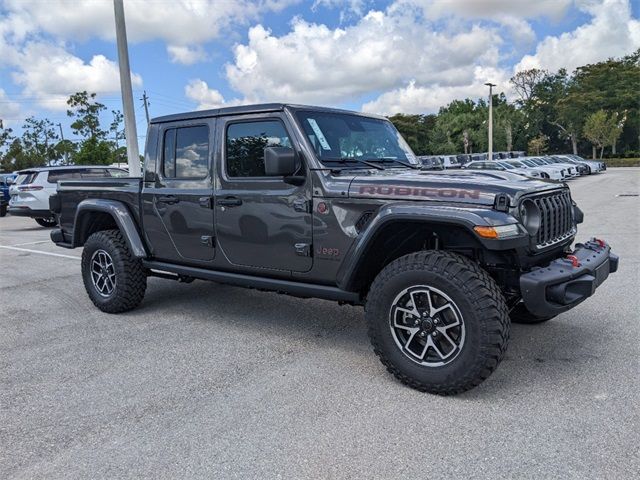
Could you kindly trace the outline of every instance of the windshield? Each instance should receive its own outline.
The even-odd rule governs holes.
[[[519,168],[525,167],[526,164],[521,163],[523,162],[516,161],[512,161],[508,163],[516,167],[521,167]]]
[[[417,166],[418,162],[411,149],[395,128],[392,123],[386,120],[367,117],[354,114],[313,111],[298,111],[296,116],[316,154],[320,161],[325,162],[350,160],[359,161],[371,161],[394,160],[401,162],[407,162]]]
[[[506,162],[499,162],[499,165],[503,166],[506,169],[515,169],[515,167],[510,164]]]
[[[530,167],[537,167],[538,165],[534,162],[531,160],[524,160],[521,162]]]

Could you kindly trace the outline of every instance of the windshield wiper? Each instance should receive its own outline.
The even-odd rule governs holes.
[[[322,159],[323,163],[326,162],[334,162],[346,165],[348,162],[353,162],[363,164],[376,169],[381,170],[386,170],[383,166],[375,163],[360,159],[356,158],[330,158],[326,159]]]
[[[412,169],[416,169],[421,170],[420,166],[412,164],[408,162],[392,157],[382,157],[375,159],[371,159],[372,162],[390,163],[397,163],[408,167]]]

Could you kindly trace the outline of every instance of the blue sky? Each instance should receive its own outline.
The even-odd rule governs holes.
[[[125,0],[135,98],[139,99],[145,89],[149,97],[151,117],[192,109],[268,101],[285,101],[337,106],[386,114],[433,112],[453,99],[486,95],[484,82],[491,80],[510,96],[508,80],[518,69],[534,67],[548,69],[569,68],[629,53],[640,47],[639,2],[626,0],[395,0],[389,1],[345,0],[174,0]],[[46,117],[63,124],[66,137],[71,137],[63,99],[78,89],[94,90],[109,109],[121,109],[111,0],[0,0],[0,119],[17,130],[26,116]],[[136,100],[136,112],[140,137],[144,134],[145,122],[141,100]]]

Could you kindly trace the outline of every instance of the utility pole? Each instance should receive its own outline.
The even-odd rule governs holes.
[[[123,0],[114,0],[114,6],[117,44],[120,76],[121,89],[123,105],[124,117],[129,173],[130,177],[137,177],[141,176],[140,162],[133,99],[126,30],[124,11]]]
[[[143,95],[141,99],[142,100],[144,104],[145,112],[147,123],[148,124],[150,123],[148,107],[149,103],[148,101],[148,97],[145,90],[144,92],[143,90]]]
[[[64,142],[64,136],[61,122],[56,125],[59,127],[60,133],[61,141]],[[66,166],[68,163],[68,155],[66,151],[65,150],[64,157],[64,162]]]
[[[496,86],[496,85],[489,82],[484,84],[489,87],[489,116],[488,123],[489,121],[488,128],[488,160],[493,160],[493,127],[492,104],[492,88]]]

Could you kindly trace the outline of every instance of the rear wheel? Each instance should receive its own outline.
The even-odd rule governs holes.
[[[444,395],[456,394],[477,386],[493,372],[503,357],[508,341],[510,323],[507,308],[502,294],[493,279],[475,263],[460,255],[441,251],[427,251],[406,255],[396,260],[383,269],[372,284],[365,309],[370,338],[375,352],[388,370],[402,382],[417,390]]]
[[[540,317],[535,315],[528,311],[522,302],[517,304],[510,313],[511,322],[519,324],[536,324],[545,322],[550,320],[556,317],[556,315]]]
[[[45,218],[35,218],[36,222],[43,227],[47,228],[51,228],[56,226],[57,224],[56,218],[52,216],[53,217]]]
[[[94,233],[86,241],[82,255],[82,272],[85,288],[94,305],[104,312],[111,313],[118,313],[130,310],[138,306],[144,297],[147,282],[145,271],[140,260],[132,255],[125,240],[119,230],[107,230]]]

